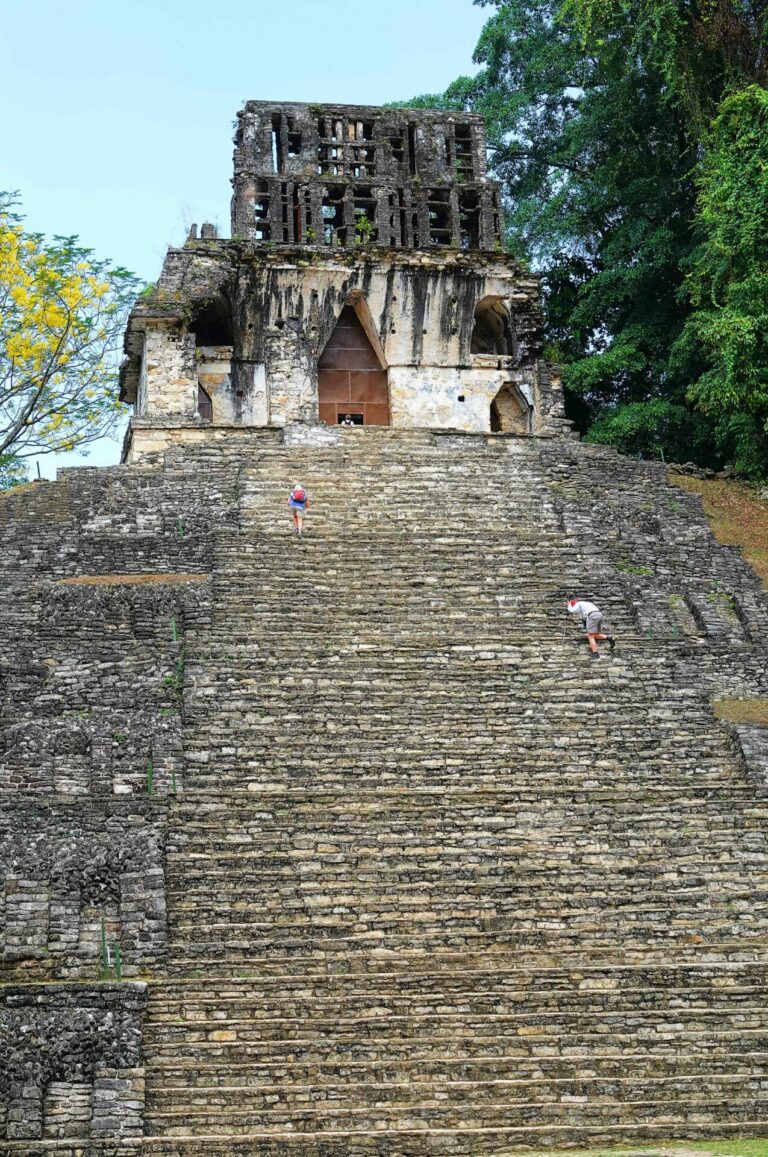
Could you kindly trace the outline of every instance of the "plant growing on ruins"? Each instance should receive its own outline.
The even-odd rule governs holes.
[[[108,434],[124,411],[117,397],[117,374],[122,335],[127,313],[142,283],[132,274],[94,256],[91,250],[79,246],[77,237],[54,236],[51,240],[25,230],[16,194],[0,193],[0,461],[10,457],[18,462],[35,454],[72,450]]]
[[[122,981],[122,951],[119,941],[116,941],[113,948],[108,945],[105,922],[102,916],[100,933],[101,947],[100,953],[101,959],[101,980],[111,979],[112,974],[117,981]]]
[[[374,226],[364,211],[356,216],[355,229],[356,239],[357,245],[364,246],[370,244],[373,239],[374,230]]]
[[[170,694],[176,699],[181,700],[183,694],[185,674],[185,656],[183,647],[177,658],[173,672],[165,676],[163,680],[163,684]]]
[[[648,577],[653,575],[653,570],[646,566],[634,564],[630,561],[622,558],[616,565],[617,572],[633,574],[640,576]]]

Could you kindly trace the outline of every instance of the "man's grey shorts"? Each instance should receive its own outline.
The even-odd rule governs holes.
[[[585,629],[587,634],[596,633],[600,633],[603,616],[601,612],[591,612],[586,619]]]

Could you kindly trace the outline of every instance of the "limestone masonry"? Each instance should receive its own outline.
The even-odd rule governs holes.
[[[723,722],[719,700],[768,697],[768,596],[737,551],[715,542],[696,498],[667,483],[664,467],[577,443],[561,413],[559,389],[537,354],[535,302],[495,248],[494,187],[484,176],[480,122],[457,114],[249,103],[239,118],[233,217],[241,240],[197,239],[169,255],[157,292],[136,304],[123,387],[138,407],[121,467],[71,470],[0,497],[0,1154],[37,1157],[486,1157],[511,1151],[768,1133],[768,740],[763,727]],[[598,601],[620,640],[615,654],[595,664],[564,608],[569,593]],[[312,495],[305,541],[292,537],[285,499],[298,478]],[[434,224],[432,190],[449,188],[447,226]],[[340,212],[323,214],[324,188],[343,189]],[[462,231],[472,193],[479,210],[462,249]],[[370,190],[364,220],[354,204],[363,181]],[[471,352],[493,339],[513,352]],[[476,308],[489,294],[494,302],[481,324]],[[466,401],[446,392],[454,374]]]
[[[170,249],[155,291],[137,303],[128,329],[121,395],[136,408],[126,445],[127,462],[176,442],[204,438],[209,428],[279,426],[298,420],[336,425],[349,412],[358,424],[510,432],[554,432],[566,429],[560,385],[542,359],[538,277],[523,273],[502,249],[499,190],[487,176],[481,117],[443,112],[249,102],[237,118],[231,241],[218,238],[212,226],[194,227],[182,250]]]

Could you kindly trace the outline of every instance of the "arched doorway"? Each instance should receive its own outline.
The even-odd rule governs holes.
[[[373,425],[390,425],[390,415],[387,373],[353,305],[346,305],[343,310],[318,363],[318,395],[320,421],[330,425],[339,424],[347,414],[351,414],[356,424]]]
[[[189,328],[195,335],[197,347],[233,346],[233,323],[231,306],[225,297],[219,294],[203,303],[194,315]]]
[[[490,412],[490,422],[491,432],[513,433],[524,434],[532,432],[533,411],[531,406],[518,388],[514,383],[506,383],[498,392],[491,403]]]
[[[473,330],[471,337],[471,353],[510,356],[514,350],[510,313],[499,297],[487,297],[482,299],[475,309]]]

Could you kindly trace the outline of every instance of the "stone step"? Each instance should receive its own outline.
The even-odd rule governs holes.
[[[625,1126],[659,1123],[700,1125],[724,1122],[768,1122],[768,1096],[747,1094],[743,1097],[721,1095],[716,1098],[692,1096],[630,1102],[584,1103],[566,1101],[547,1104],[501,1101],[472,1105],[443,1106],[427,1104],[371,1106],[368,1111],[362,1106],[352,1109],[325,1105],[317,1108],[264,1109],[180,1110],[176,1113],[148,1112],[146,1128],[149,1133],[158,1132],[166,1136],[186,1135],[190,1132],[212,1135],[219,1133],[248,1135],[253,1132],[318,1132],[342,1129],[371,1131],[404,1128],[518,1128],[546,1124],[569,1127],[611,1125],[620,1117]]]
[[[287,863],[273,868],[266,857],[264,871],[254,869],[244,873],[237,862],[228,864],[223,872],[217,860],[217,880],[214,892],[210,882],[211,857],[206,866],[195,863],[193,872],[184,866],[183,885],[177,891],[174,871],[169,872],[171,884],[169,894],[176,904],[198,904],[214,895],[238,906],[253,902],[268,904],[263,894],[266,887],[274,889],[277,904],[286,904],[295,896],[306,897],[309,903],[313,897],[362,904],[378,900],[391,888],[399,889],[397,903],[409,906],[408,889],[413,888],[416,894],[410,902],[410,906],[450,885],[456,898],[464,900],[493,895],[493,903],[525,905],[526,896],[538,894],[538,901],[561,901],[578,906],[590,900],[604,901],[609,889],[604,870],[595,871],[593,880],[585,879],[575,870],[572,875],[540,872],[532,878],[520,868],[517,881],[510,879],[501,864],[487,866],[458,864],[451,870],[443,865],[409,870],[395,866],[383,871],[375,864],[358,866],[357,861],[331,866],[332,853],[299,872],[297,863]],[[658,883],[654,886],[654,874],[649,872],[642,882],[622,882],[620,894],[622,903],[645,898],[647,902],[659,892],[681,899],[705,898],[711,891],[711,878],[707,878],[706,863],[701,863],[696,873],[690,869],[664,872],[657,868]],[[729,879],[729,889],[722,902],[734,903],[740,898],[753,898],[754,878],[742,881],[734,874]],[[617,886],[612,880],[611,894]]]
[[[679,943],[624,942],[617,951],[616,945],[586,941],[574,946],[559,944],[550,948],[528,937],[524,943],[505,943],[502,937],[474,931],[453,945],[429,943],[426,950],[416,936],[395,948],[383,947],[374,940],[366,945],[349,946],[344,958],[309,945],[303,954],[295,944],[282,954],[278,947],[257,957],[243,956],[240,948],[231,956],[223,948],[216,959],[197,960],[183,950],[170,960],[166,971],[176,981],[198,983],[201,975],[229,983],[233,978],[248,981],[299,974],[309,976],[372,976],[429,972],[452,973],[459,971],[515,970],[615,968],[617,958],[628,967],[725,967],[759,966],[768,961],[768,937],[764,934],[716,938],[693,935]]]
[[[454,882],[447,876],[444,888],[425,886],[415,872],[413,879],[374,888],[360,887],[356,892],[351,881],[335,888],[323,878],[314,886],[291,876],[281,881],[264,880],[264,887],[273,886],[272,898],[260,894],[256,885],[237,893],[235,876],[229,890],[200,887],[190,895],[172,885],[170,892],[174,900],[174,926],[176,933],[200,920],[204,912],[218,929],[235,926],[256,928],[274,920],[275,927],[296,923],[350,919],[353,915],[365,922],[376,912],[380,921],[376,928],[383,931],[391,922],[424,925],[441,913],[452,925],[463,919],[498,919],[500,928],[505,917],[519,915],[520,927],[526,927],[536,917],[565,920],[591,913],[594,921],[606,927],[624,918],[630,923],[643,919],[641,915],[665,911],[664,898],[668,898],[668,919],[671,924],[689,910],[716,912],[723,907],[762,916],[767,911],[765,902],[756,906],[748,881],[735,882],[723,898],[711,897],[711,882],[706,886],[676,886],[640,889],[621,888],[606,874],[602,887],[570,893],[564,881],[558,888],[541,886],[526,893],[522,883],[519,888],[484,886],[482,879],[475,884],[460,880]],[[614,916],[608,917],[602,913],[609,896],[614,896]],[[453,895],[445,895],[450,881],[454,883]]]
[[[218,1029],[220,1039],[153,1041],[147,1057],[150,1089],[161,1086],[165,1071],[215,1067],[225,1073],[233,1067],[264,1066],[336,1066],[363,1065],[372,1069],[414,1062],[427,1073],[448,1064],[467,1065],[498,1059],[502,1063],[517,1061],[525,1068],[544,1060],[563,1066],[565,1073],[590,1061],[615,1060],[618,1055],[642,1070],[650,1050],[654,1064],[686,1057],[693,1069],[699,1059],[707,1057],[725,1064],[727,1058],[765,1053],[768,1040],[766,1029],[726,1028],[716,1031],[711,1025],[700,1031],[672,1027],[657,1036],[647,1030],[637,1037],[638,1026],[632,1025],[624,1032],[580,1033],[576,1039],[548,1034],[495,1039],[491,1033],[475,1037],[465,1030],[458,1039],[454,1034],[440,1035],[436,1030],[416,1040],[405,1035],[349,1040],[315,1034],[310,1026],[303,1035],[233,1040],[234,1032]]]
[[[315,959],[321,968],[363,967],[376,968],[370,959],[373,952],[382,966],[392,968],[399,957],[404,967],[427,954],[440,964],[471,962],[473,954],[503,954],[516,949],[556,960],[577,956],[589,958],[594,952],[642,954],[654,949],[670,957],[711,936],[713,944],[737,940],[736,947],[727,950],[712,948],[717,959],[749,959],[753,953],[764,951],[765,925],[723,920],[708,928],[705,922],[703,917],[670,929],[661,922],[659,927],[633,929],[633,934],[618,936],[613,928],[604,933],[596,926],[541,929],[540,925],[521,930],[516,927],[489,930],[481,920],[449,929],[441,926],[437,932],[411,926],[386,935],[378,928],[353,932],[346,926],[313,926],[291,935],[288,928],[275,929],[273,922],[265,934],[257,937],[251,927],[238,937],[224,927],[210,939],[202,934],[170,940],[171,973],[190,977],[206,971],[219,976],[247,975],[249,971],[284,970],[286,960],[305,968]]]
[[[462,994],[475,991],[536,992],[571,994],[637,993],[683,991],[719,992],[723,996],[768,984],[768,957],[729,960],[710,958],[709,948],[693,945],[683,957],[676,955],[664,960],[652,952],[632,963],[616,963],[615,959],[588,959],[558,967],[530,953],[496,954],[482,961],[486,967],[433,968],[428,957],[413,961],[406,971],[365,970],[323,973],[287,969],[283,973],[219,978],[214,994],[197,978],[150,981],[151,1011],[185,1005],[220,1008],[220,1001],[258,1000],[275,993],[285,996],[312,994],[337,999],[339,993],[365,996],[387,992]],[[720,947],[725,951],[734,946],[723,943]]]
[[[434,1083],[504,1080],[532,1084],[541,1081],[551,1084],[602,1081],[662,1081],[670,1078],[696,1081],[711,1074],[765,1078],[768,1068],[768,1053],[754,1052],[671,1054],[640,1053],[606,1055],[598,1052],[585,1056],[526,1057],[494,1055],[461,1060],[448,1052],[430,1059],[399,1056],[389,1060],[333,1060],[306,1062],[279,1060],[233,1062],[212,1057],[206,1062],[174,1059],[164,1054],[161,1068],[151,1071],[153,1096],[174,1096],[186,1089],[244,1088],[258,1091],[264,1087],[313,1085],[384,1084],[406,1083],[427,1088]]]
[[[730,994],[722,999],[676,1007],[632,1005],[626,1000],[607,1001],[600,999],[585,1006],[526,1007],[512,1001],[504,1012],[504,1001],[489,1000],[430,1002],[386,1000],[341,1003],[335,1015],[330,1003],[296,1002],[295,1010],[277,1003],[261,1010],[260,1015],[231,1019],[215,1018],[198,1021],[151,1020],[146,1026],[145,1043],[150,1049],[161,1042],[187,1045],[196,1041],[236,1040],[240,1043],[311,1038],[328,1039],[353,1047],[357,1040],[372,1041],[417,1036],[423,1040],[431,1035],[446,1037],[455,1032],[479,1038],[487,1036],[493,1040],[522,1037],[547,1039],[565,1036],[573,1045],[578,1038],[597,1035],[624,1035],[630,1030],[652,1036],[671,1031],[724,1031],[731,1028],[763,1032],[768,1028],[768,1009],[750,993],[740,1000]],[[253,1003],[247,1010],[250,1014],[259,1011]]]
[[[553,992],[522,989],[510,993],[492,990],[489,974],[486,991],[455,993],[441,991],[412,994],[394,994],[380,991],[372,984],[370,994],[351,994],[343,990],[325,998],[313,993],[234,998],[213,997],[205,1001],[187,998],[175,1004],[153,1002],[145,1024],[176,1030],[182,1020],[194,1031],[210,1031],[217,1027],[239,1026],[246,1022],[291,1018],[298,1019],[329,1018],[334,1012],[352,1018],[372,1010],[383,1019],[413,1015],[458,1016],[517,1016],[524,1017],[557,1014],[621,1015],[632,1016],[649,1010],[673,1016],[680,1012],[706,1011],[711,1005],[729,1015],[754,1015],[764,1002],[765,985],[722,990],[701,988],[604,991],[590,989],[576,993]]]
[[[549,1116],[554,1106],[569,1102],[577,1116],[585,1105],[622,1104],[700,1098],[704,1100],[760,1098],[768,1094],[768,1070],[760,1074],[702,1073],[686,1076],[646,1077],[596,1077],[585,1079],[533,1079],[441,1080],[435,1077],[429,1082],[405,1080],[380,1083],[371,1079],[333,1083],[299,1083],[169,1086],[164,1078],[147,1100],[147,1114],[151,1129],[158,1119],[187,1110],[199,1117],[229,1111],[236,1120],[247,1114],[282,1110],[301,1114],[304,1110],[339,1109],[348,1113],[381,1108],[453,1107],[467,1111],[499,1103],[508,1107],[512,1124],[517,1107],[522,1111],[536,1104],[542,1119]]]

